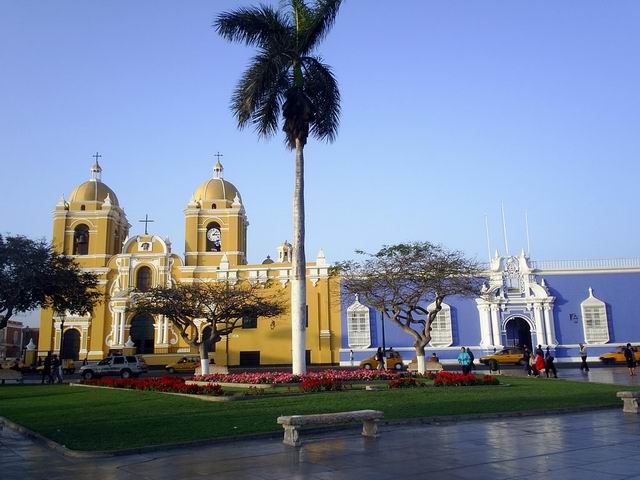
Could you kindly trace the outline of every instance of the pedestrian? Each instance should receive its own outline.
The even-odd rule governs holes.
[[[470,357],[465,348],[466,347],[461,347],[461,349],[460,353],[457,358],[458,362],[461,366],[463,375],[464,374],[469,374],[470,370],[470,364],[471,362]]]
[[[524,370],[527,374],[527,376],[531,376],[532,372],[531,363],[531,353],[527,345],[525,345],[523,349],[523,356]]]
[[[51,374],[51,368],[52,362],[51,351],[48,351],[43,363],[42,375],[42,379],[41,383],[44,384],[46,379],[46,383],[53,383],[53,378]]]
[[[544,353],[540,345],[539,347],[536,351],[535,360],[535,368],[537,372],[537,373],[539,377],[545,368],[545,364]]]
[[[59,359],[57,355],[53,355],[51,366],[51,368],[54,378],[55,376],[55,380],[54,382],[52,378],[52,383],[63,383],[62,370],[62,363]]]
[[[554,363],[554,358],[550,351],[549,347],[547,347],[544,360],[545,362],[545,374],[548,379],[549,377],[549,373],[552,372],[554,377],[554,378],[558,378],[557,375],[557,370]]]
[[[433,352],[430,360],[433,362],[438,363],[439,363],[439,359],[436,353],[434,352]]]
[[[466,352],[468,353],[470,359],[469,370],[470,371],[472,371],[476,369],[476,367],[474,363],[475,357],[473,353],[470,348],[466,348]]]
[[[354,365],[354,354],[352,349],[350,349],[349,352],[349,356],[350,366],[353,367]]]
[[[83,359],[82,366],[86,366],[88,363],[88,355]],[[351,352],[352,354],[352,351]]]
[[[378,347],[375,357],[377,362],[377,369],[381,371],[384,367],[384,354],[381,347]]]
[[[635,353],[632,348],[630,343],[627,344],[623,351],[628,370],[630,376],[635,376],[636,362]]]
[[[581,343],[579,343],[579,355],[581,359],[581,364],[580,366],[581,372],[589,372],[589,367],[587,363],[588,354],[587,349],[585,345]]]

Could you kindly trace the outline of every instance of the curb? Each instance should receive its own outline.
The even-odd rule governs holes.
[[[251,440],[282,439],[282,430],[213,438],[180,443],[153,445],[135,448],[104,451],[89,451],[73,450],[4,417],[0,416],[0,427],[7,427],[67,457],[83,459],[116,457],[188,448],[210,446],[225,443],[239,442]],[[436,425],[485,420],[509,418],[515,418],[583,413],[619,409],[619,404],[599,406],[571,407],[542,411],[525,411],[451,415],[385,420],[380,420],[379,426],[426,425]],[[359,430],[363,427],[359,425],[343,425],[307,428],[302,430],[306,433],[323,433],[339,431]]]

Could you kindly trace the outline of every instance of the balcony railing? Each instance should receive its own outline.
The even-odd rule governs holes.
[[[640,269],[640,256],[633,258],[592,259],[576,260],[537,261],[530,261],[531,268],[538,270],[589,270],[612,269]]]

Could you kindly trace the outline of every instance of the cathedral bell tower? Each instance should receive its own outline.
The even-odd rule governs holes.
[[[102,169],[98,161],[100,155],[96,153],[96,160],[91,169],[91,178],[74,189],[70,195],[68,201],[62,197],[56,206],[53,215],[53,245],[58,252],[75,257],[76,261],[83,267],[104,267],[111,256],[121,253],[122,243],[128,235],[129,225],[124,210],[120,208],[117,196],[114,191],[101,181]]]
[[[224,169],[218,155],[218,159],[213,169],[213,177],[200,185],[195,191],[185,210],[185,266],[202,267],[218,267],[225,256],[229,267],[246,264],[246,233],[248,222],[239,192],[235,186],[223,178]]]

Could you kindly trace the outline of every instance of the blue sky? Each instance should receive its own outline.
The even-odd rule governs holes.
[[[425,1],[381,2],[350,0],[345,3],[334,29],[319,51],[336,72],[344,99],[338,142],[329,145],[311,141],[307,148],[307,248],[311,259],[322,246],[331,261],[350,257],[355,248],[375,250],[384,243],[428,239],[485,259],[484,215],[489,215],[493,246],[501,249],[500,203],[505,204],[512,253],[525,246],[524,211],[528,210],[533,258],[546,259],[637,256],[640,105],[638,90],[640,83],[640,3],[635,1]],[[249,261],[260,261],[291,235],[292,153],[285,149],[281,137],[261,142],[251,130],[238,131],[229,108],[230,95],[253,50],[224,42],[210,26],[217,13],[250,1],[29,1],[0,2],[0,153],[2,188],[0,195],[0,231],[51,238],[51,212],[58,199],[87,178],[94,151],[102,153],[103,180],[116,191],[136,234],[144,227],[137,222],[147,213],[155,220],[151,231],[172,238],[176,253],[183,253],[183,210],[197,185],[210,176],[216,150],[224,153],[225,177],[240,188],[250,221]]]

